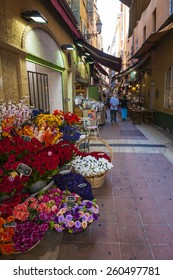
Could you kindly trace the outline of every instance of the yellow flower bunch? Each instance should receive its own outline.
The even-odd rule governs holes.
[[[60,126],[62,124],[62,120],[61,116],[55,116],[52,114],[39,114],[36,118],[35,122],[39,129],[43,128],[41,127],[48,128],[46,127],[52,128]]]

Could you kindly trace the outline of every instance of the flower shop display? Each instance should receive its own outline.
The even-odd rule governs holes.
[[[60,232],[65,231],[69,233],[79,233],[85,231],[94,221],[98,219],[99,213],[99,208],[95,200],[89,201],[91,200],[75,201],[74,199],[73,203],[68,203],[70,202],[66,200],[61,206],[60,210],[59,211],[56,215],[53,222],[52,221],[52,226],[56,231]]]
[[[84,200],[93,200],[94,198],[92,191],[91,185],[82,175],[71,172],[70,173],[62,175],[63,174],[59,174],[55,175],[53,179],[54,183],[59,189],[64,190],[69,190],[69,191],[77,194]]]
[[[80,133],[77,126],[80,122],[80,118],[76,115],[70,112],[64,113],[61,111],[55,110],[53,114],[45,114],[28,105],[26,99],[21,99],[19,103],[11,102],[7,104],[3,103],[0,107],[2,111],[1,121],[2,131],[2,138],[0,138],[0,253],[5,254],[23,253],[29,250],[38,244],[43,238],[46,231],[50,228],[60,232],[64,230],[70,233],[82,232],[98,218],[99,214],[99,208],[93,196],[91,185],[87,179],[81,174],[71,171],[67,174],[59,174],[66,166],[73,166],[79,158],[87,160],[88,155],[80,153],[76,144],[80,137]],[[99,162],[102,155],[93,154],[92,158]],[[106,160],[111,164],[104,154],[101,161]]]

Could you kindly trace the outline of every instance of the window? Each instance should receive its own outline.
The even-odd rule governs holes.
[[[156,32],[156,8],[153,13],[153,32]]]
[[[173,65],[171,65],[168,69],[166,74],[165,87],[164,106],[165,107],[173,110]]]
[[[28,77],[29,91],[30,101],[30,105],[34,105],[37,109],[41,110],[45,113],[50,111],[49,104],[49,100],[48,81],[48,76],[49,75],[40,73],[29,71],[28,72]]]
[[[143,31],[143,43],[146,39],[146,26],[144,26]]]

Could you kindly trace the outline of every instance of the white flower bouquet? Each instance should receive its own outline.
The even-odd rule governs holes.
[[[111,163],[106,159],[102,157],[101,157],[97,159],[94,157],[89,155],[85,157],[79,156],[77,156],[71,163],[73,168],[75,172],[80,174],[85,177],[99,176],[103,174],[109,170],[113,167],[112,163]]]

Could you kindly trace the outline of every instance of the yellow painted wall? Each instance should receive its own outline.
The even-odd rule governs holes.
[[[0,77],[2,81],[0,84],[0,99],[7,101],[10,99],[17,99],[28,94],[27,74],[25,61],[27,55],[25,47],[25,40],[28,32],[34,27],[42,28],[53,37],[59,47],[64,44],[71,43],[73,44],[73,37],[68,32],[63,25],[61,25],[57,20],[57,16],[53,17],[47,8],[40,1],[34,0],[35,1],[29,0],[25,1],[21,0],[16,1],[10,0],[0,0],[0,48]],[[63,60],[65,69],[63,73],[63,86],[64,98],[68,96],[68,89],[67,85],[68,71],[72,72],[74,73],[72,79],[74,84],[76,65],[76,52],[71,52],[71,57],[72,61],[70,69],[69,67],[67,57],[67,52],[62,51]],[[39,10],[48,20],[48,24],[43,25],[34,23],[29,23],[21,17],[21,13],[26,10]],[[65,104],[65,109],[68,110],[68,104]]]

